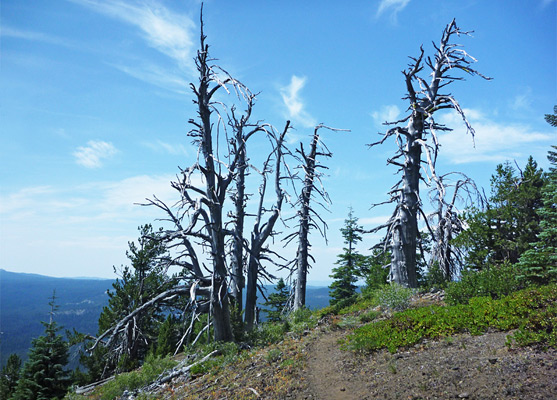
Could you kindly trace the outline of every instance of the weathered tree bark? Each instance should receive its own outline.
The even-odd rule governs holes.
[[[314,209],[312,206],[312,197],[313,193],[317,193],[325,203],[331,202],[326,191],[316,185],[320,180],[322,174],[318,169],[327,169],[327,167],[318,163],[317,156],[327,157],[331,157],[332,153],[321,143],[322,150],[318,148],[320,142],[319,133],[319,129],[324,128],[335,131],[348,131],[346,130],[331,128],[321,124],[315,127],[308,155],[305,152],[302,143],[298,152],[301,158],[302,166],[304,173],[304,182],[302,190],[298,200],[299,207],[298,214],[298,232],[285,238],[288,241],[295,236],[298,238],[298,248],[295,262],[296,278],[293,309],[296,310],[304,307],[306,302],[306,296],[307,276],[309,269],[309,259],[312,258],[309,252],[310,245],[308,236],[311,228],[315,228],[320,229],[322,235],[326,238],[325,234],[327,226],[325,222]],[[319,226],[323,226],[322,231]]]
[[[274,148],[275,166],[274,170],[275,180],[275,190],[276,200],[269,217],[265,222],[263,222],[264,204],[265,195],[267,184],[267,173],[272,153],[266,161],[263,168],[262,175],[263,182],[259,190],[260,196],[259,206],[256,214],[256,218],[251,235],[247,279],[245,321],[247,331],[252,330],[256,319],[256,308],[258,280],[262,258],[262,253],[266,240],[273,235],[273,231],[275,224],[279,217],[284,199],[285,193],[281,186],[281,181],[283,177],[281,172],[282,168],[284,152],[284,140],[290,126],[290,121],[287,121],[286,125],[282,133],[279,137],[270,139],[275,141]]]
[[[469,66],[476,61],[457,45],[449,42],[453,35],[469,34],[460,30],[454,20],[445,28],[439,46],[435,46],[436,54],[433,60],[428,56],[424,61],[424,52],[422,47],[419,57],[414,58],[407,71],[403,71],[408,94],[404,97],[409,101],[410,114],[401,120],[385,124],[396,124],[407,122],[407,127],[396,127],[388,130],[381,141],[371,144],[370,146],[381,144],[389,137],[394,137],[399,148],[394,157],[390,158],[387,162],[400,168],[403,176],[390,192],[391,198],[388,202],[396,203],[395,211],[387,223],[370,231],[374,232],[387,227],[387,233],[383,242],[384,248],[391,248],[391,281],[409,287],[416,287],[416,257],[418,230],[418,217],[424,215],[419,192],[420,179],[429,184],[432,180],[441,194],[445,193],[442,182],[436,174],[435,167],[439,147],[436,131],[451,130],[435,122],[433,115],[437,110],[448,109],[455,110],[462,118],[469,132],[474,136],[474,131],[457,101],[452,95],[439,93],[440,89],[460,78],[452,76],[448,73],[459,70],[488,79]],[[431,70],[431,79],[429,83],[418,75],[426,64]],[[421,176],[422,162],[429,168],[424,168],[426,176]],[[429,134],[432,139],[432,144],[426,142]],[[424,153],[427,160],[422,160]]]

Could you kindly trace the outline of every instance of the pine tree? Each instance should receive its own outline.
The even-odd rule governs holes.
[[[377,248],[373,250],[372,255],[365,258],[363,265],[364,274],[366,289],[371,290],[379,288],[387,283],[389,272],[388,266],[391,258],[390,252]]]
[[[485,210],[471,209],[464,215],[469,228],[456,238],[455,243],[463,247],[467,252],[466,265],[474,269],[481,269],[488,265],[507,261],[513,264],[518,262],[519,258],[530,246],[540,231],[540,216],[536,213],[542,206],[542,191],[545,181],[543,171],[539,169],[536,162],[530,157],[523,171],[518,174],[515,168],[508,163],[498,165],[496,171],[491,180],[491,195]]]
[[[9,399],[14,392],[19,378],[21,368],[22,360],[18,355],[14,353],[9,356],[5,365],[0,372],[0,399]]]
[[[162,357],[166,356],[173,353],[176,349],[176,345],[177,343],[174,332],[175,323],[176,323],[174,318],[170,313],[167,317],[163,324],[160,327],[158,335],[156,350],[156,355]]]
[[[274,292],[269,295],[267,300],[263,305],[270,308],[264,310],[267,314],[267,320],[270,322],[278,322],[284,320],[284,310],[289,298],[289,289],[281,277],[274,289]]]
[[[15,392],[13,399],[18,400],[43,400],[60,399],[65,396],[69,383],[69,372],[64,369],[68,361],[69,354],[68,345],[58,332],[61,329],[54,320],[54,314],[58,307],[55,304],[55,294],[49,303],[51,309],[49,323],[41,322],[45,327],[45,331],[44,335],[37,338],[32,341],[32,347],[29,352],[28,360],[24,364]]]
[[[352,209],[350,209],[348,217],[345,221],[345,225],[341,230],[344,242],[348,246],[343,248],[344,253],[337,256],[338,260],[335,264],[339,267],[333,268],[331,276],[335,281],[329,286],[330,300],[331,305],[337,304],[340,300],[350,299],[355,296],[357,287],[355,284],[361,275],[365,257],[358,253],[355,248],[358,242],[362,241],[361,233],[363,228],[358,225],[358,218],[354,217]]]
[[[121,271],[121,276],[113,285],[113,290],[108,292],[109,299],[108,305],[104,307],[99,318],[99,335],[103,334],[109,328],[153,297],[169,288],[171,282],[165,274],[164,267],[167,254],[166,248],[158,239],[159,232],[154,232],[151,224],[139,226],[140,236],[137,242],[128,242],[129,248],[126,254],[132,266],[124,266]],[[107,349],[103,346],[97,346],[89,357],[82,357],[80,362],[88,368],[88,381],[94,381],[107,377],[115,371],[126,371],[137,367],[146,356],[150,349],[155,348],[158,335],[158,329],[166,318],[161,304],[140,313],[135,317],[133,322],[126,325],[111,348]]]

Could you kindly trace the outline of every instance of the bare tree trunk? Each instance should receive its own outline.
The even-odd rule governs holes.
[[[295,262],[296,272],[296,281],[294,291],[294,300],[293,309],[296,310],[304,307],[306,302],[306,296],[307,276],[309,269],[309,258],[312,258],[309,252],[310,245],[308,236],[311,227],[318,228],[322,223],[323,229],[321,233],[326,239],[325,232],[327,226],[325,222],[314,209],[312,206],[312,193],[317,193],[326,203],[330,202],[328,195],[322,188],[316,186],[322,174],[318,169],[326,167],[317,162],[317,156],[331,157],[332,153],[321,143],[322,149],[318,149],[319,141],[319,129],[324,128],[334,131],[349,131],[340,129],[331,128],[321,124],[317,126],[316,125],[310,146],[310,150],[308,154],[304,153],[303,143],[298,151],[302,160],[302,167],[305,173],[303,189],[298,201],[300,208],[298,212],[299,223],[297,235],[298,239],[298,248]]]
[[[398,146],[398,152],[386,162],[398,167],[402,172],[402,178],[393,188],[390,193],[391,199],[386,203],[396,203],[395,211],[387,223],[368,232],[374,232],[387,227],[387,233],[383,241],[383,248],[392,250],[390,280],[408,287],[416,287],[416,255],[418,231],[418,218],[420,214],[425,216],[421,203],[419,191],[420,179],[427,183],[433,181],[442,198],[445,192],[442,180],[436,175],[435,167],[439,146],[436,131],[447,131],[451,129],[435,122],[433,115],[436,111],[443,109],[454,109],[462,118],[468,131],[474,136],[474,131],[468,122],[462,108],[452,95],[439,93],[440,89],[461,78],[452,76],[453,71],[461,70],[471,75],[477,75],[489,79],[470,67],[474,60],[459,45],[448,42],[453,35],[459,36],[469,34],[460,30],[454,20],[445,28],[439,45],[434,45],[436,52],[434,57],[424,57],[424,51],[421,47],[419,58],[410,57],[413,61],[407,70],[403,71],[405,77],[407,92],[405,99],[409,100],[411,114],[398,121],[384,123],[391,125],[407,122],[407,127],[396,127],[388,130],[381,141],[371,144],[370,146],[381,144],[389,137],[394,137]],[[431,79],[429,83],[419,76],[425,65],[431,69]],[[427,135],[431,136],[431,144],[427,142]],[[422,168],[422,163],[426,164],[428,169]],[[425,176],[420,175],[421,169],[425,172]],[[425,153],[426,160],[421,159]]]
[[[422,114],[414,113],[409,122],[406,148],[403,150],[405,158],[402,181],[402,189],[400,195],[397,218],[401,223],[393,229],[391,265],[391,280],[406,287],[417,287],[416,264],[416,258],[418,227],[420,170],[421,156],[421,147],[415,140],[422,140],[423,130]]]
[[[260,188],[260,198],[258,210],[256,214],[256,219],[251,236],[251,243],[249,251],[249,256],[247,280],[245,316],[246,330],[252,330],[257,317],[256,306],[257,298],[258,278],[260,274],[260,267],[265,243],[269,237],[273,236],[273,231],[275,224],[279,217],[284,199],[285,193],[281,185],[281,181],[284,177],[281,171],[285,152],[284,145],[284,140],[290,126],[290,121],[287,121],[284,129],[281,135],[277,138],[270,138],[275,141],[275,167],[274,169],[276,201],[269,217],[265,222],[262,221],[264,209],[264,201],[267,185],[267,172],[269,172],[269,164],[271,160],[271,155],[266,161],[263,168],[262,175],[263,182]]]

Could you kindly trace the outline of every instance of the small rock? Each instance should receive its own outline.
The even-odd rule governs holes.
[[[460,398],[469,398],[470,394],[469,396],[469,393],[465,392],[462,393],[457,396]]]
[[[497,358],[489,358],[488,361],[492,364],[494,364],[498,361]]]
[[[341,390],[339,391],[343,391],[343,393],[346,389],[343,387],[339,389]]]

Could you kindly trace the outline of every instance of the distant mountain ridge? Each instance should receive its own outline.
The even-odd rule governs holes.
[[[79,332],[96,335],[98,327],[98,319],[102,309],[108,302],[107,290],[111,290],[113,281],[109,279],[87,278],[57,278],[35,274],[23,273],[15,273],[0,269],[0,366],[4,365],[10,354],[16,353],[25,360],[32,340],[44,333],[44,328],[40,322],[49,320],[49,310],[48,301],[56,290],[56,303],[59,307],[55,319],[59,325],[70,331],[75,328]],[[308,286],[306,296],[307,305],[311,308],[321,308],[327,306],[329,302],[328,288]],[[266,285],[267,292],[271,293],[274,285]],[[260,303],[265,301],[258,296]],[[75,365],[75,360],[71,363]]]
[[[56,291],[56,303],[59,307],[55,317],[58,324],[69,330],[75,329],[81,332],[92,334],[97,334],[97,323],[101,310],[108,302],[107,290],[112,288],[112,280],[105,279],[57,278],[35,274],[21,273],[15,273],[0,269],[0,365],[3,365],[11,353],[16,353],[25,360],[32,340],[44,333],[44,328],[40,322],[49,320],[49,300]]]

